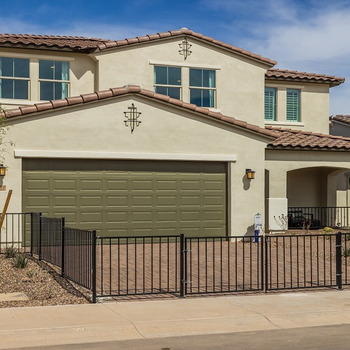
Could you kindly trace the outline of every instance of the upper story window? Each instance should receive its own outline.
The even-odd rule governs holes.
[[[270,121],[275,121],[276,119],[276,88],[266,87],[265,90],[265,120]]]
[[[15,99],[28,99],[29,83],[29,59],[16,58],[0,57],[0,98]]]
[[[40,93],[40,100],[51,100],[60,99],[68,97],[69,83],[69,62],[62,61],[44,60],[39,60],[39,71]]]
[[[287,96],[286,107],[287,111],[286,115],[287,117],[287,121],[295,122],[299,122],[300,120],[300,89],[287,89]]]
[[[155,92],[166,95],[173,98],[177,99],[181,99],[181,68],[177,67],[155,66],[154,69],[154,80]]]
[[[190,68],[190,102],[198,106],[204,107],[215,108],[216,79],[215,70],[195,69]]]

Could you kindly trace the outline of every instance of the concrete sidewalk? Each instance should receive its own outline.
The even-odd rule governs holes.
[[[0,349],[23,347],[27,348],[51,345],[85,343],[107,341],[207,334],[229,333],[302,327],[333,325],[350,323],[350,290],[338,291],[329,291],[305,292],[276,294],[242,295],[179,299],[127,302],[108,302],[100,304],[25,308],[14,308],[0,309]]]

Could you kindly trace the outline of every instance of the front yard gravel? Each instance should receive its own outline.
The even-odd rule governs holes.
[[[0,308],[9,307],[44,306],[54,305],[75,304],[83,304],[88,302],[81,292],[74,288],[72,284],[67,281],[43,262],[36,261],[29,257],[27,266],[23,269],[14,267],[12,258],[7,258],[2,254],[0,254],[0,293],[11,293],[18,292],[23,293],[30,299],[26,301],[4,301],[0,302]]]

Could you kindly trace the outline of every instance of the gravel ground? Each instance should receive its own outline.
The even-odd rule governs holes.
[[[0,308],[9,307],[42,306],[72,304],[83,304],[88,302],[82,293],[72,286],[73,285],[64,279],[56,272],[44,263],[28,258],[28,264],[24,269],[17,268],[13,266],[13,258],[6,259],[4,255],[0,253],[0,293],[7,293],[20,292],[25,294],[30,299],[26,301],[20,301],[0,302]]]

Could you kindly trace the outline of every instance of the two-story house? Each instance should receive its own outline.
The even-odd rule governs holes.
[[[330,136],[328,132],[329,88],[343,83],[344,79],[330,76],[274,69],[274,61],[183,28],[179,30],[116,41],[78,37],[62,37],[31,35],[0,35],[0,98],[8,126],[3,145],[3,156],[7,171],[0,194],[3,203],[8,190],[13,189],[9,210],[13,212],[42,212],[51,216],[65,216],[70,224],[91,229],[98,229],[100,233],[127,235],[146,234],[245,235],[254,231],[254,214],[261,213],[266,218],[266,229],[280,230],[279,217],[286,215],[288,206],[331,206],[337,204],[337,175],[350,167],[350,139]]]

